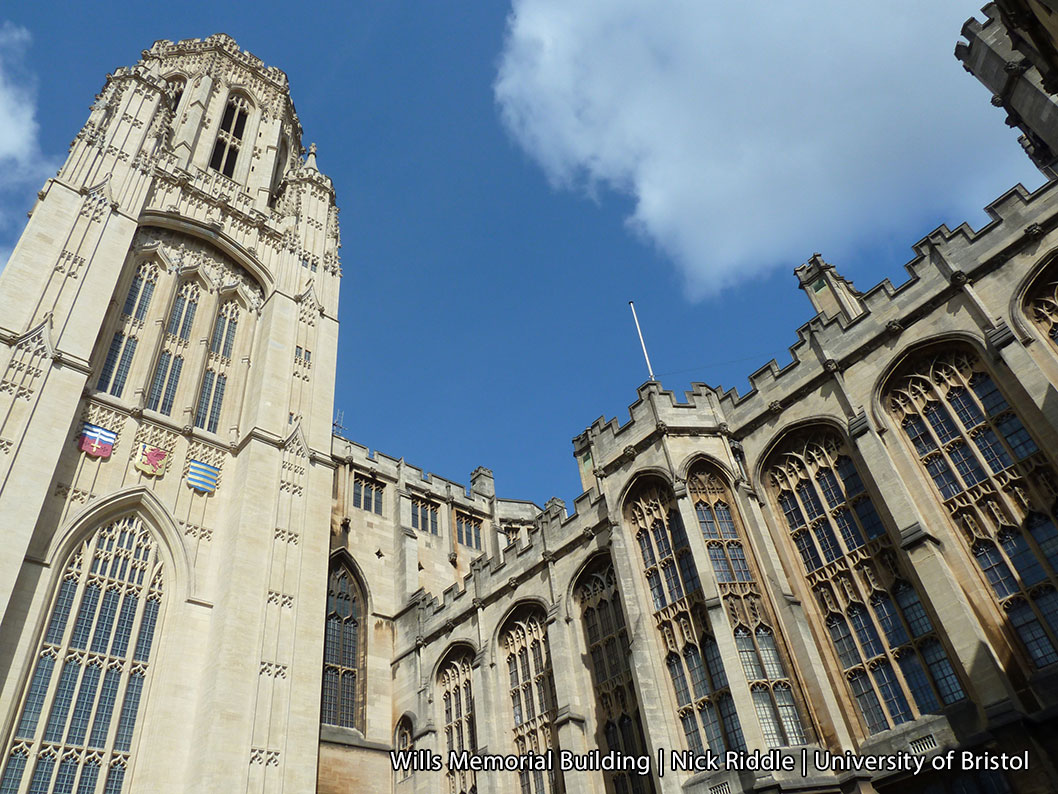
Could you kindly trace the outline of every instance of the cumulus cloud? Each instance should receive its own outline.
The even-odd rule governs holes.
[[[749,1],[730,3],[672,0],[660,4],[631,0],[513,0],[494,90],[505,127],[558,188],[626,193],[635,203],[629,226],[672,258],[682,273],[691,299],[713,294],[738,279],[778,266],[793,267],[818,249],[833,262],[893,233],[910,243],[930,230],[920,224],[980,216],[980,207],[1019,179],[1035,177],[984,89],[951,55],[963,21],[976,12],[979,1],[929,4],[899,0],[879,6],[820,0],[807,4]]]
[[[17,234],[24,219],[22,213],[32,204],[32,195],[57,168],[55,160],[42,155],[39,139],[39,127],[36,117],[36,82],[24,67],[25,54],[32,41],[28,30],[5,21],[0,27],[0,269],[5,264],[10,250],[3,244]]]

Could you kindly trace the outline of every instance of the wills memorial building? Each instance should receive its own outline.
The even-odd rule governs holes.
[[[307,149],[284,75],[218,34],[202,40],[158,41],[136,65],[110,74],[59,173],[44,185],[0,284],[0,794],[341,794],[739,794],[1055,794],[1058,776],[1058,187],[1014,188],[991,204],[984,227],[937,228],[917,242],[903,282],[859,290],[818,254],[794,272],[816,315],[798,331],[791,364],[758,369],[746,395],[699,385],[681,397],[647,381],[623,421],[599,419],[572,441],[584,493],[571,505],[499,498],[488,468],[457,484],[332,433],[341,270],[334,186]],[[1036,1],[986,8],[986,22],[968,22],[957,54],[1024,132],[1026,148],[1043,170],[1053,166],[1050,10]],[[841,760],[828,768],[754,769],[730,760],[766,756]],[[450,759],[514,759],[514,770],[485,769]],[[950,751],[979,765],[932,770]],[[722,759],[682,769],[674,758]]]

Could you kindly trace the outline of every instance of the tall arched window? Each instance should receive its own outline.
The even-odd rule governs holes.
[[[455,652],[441,666],[438,677],[443,711],[445,749],[447,753],[476,753],[477,747],[472,672],[473,656],[469,650],[463,649]],[[461,770],[447,769],[448,794],[476,794],[476,773],[472,770]]]
[[[142,323],[145,317],[158,280],[158,267],[152,262],[145,262],[138,267],[132,283],[126,296],[122,314]]]
[[[523,607],[515,612],[508,620],[500,636],[500,646],[506,665],[509,695],[512,708],[514,745],[519,756],[531,753],[542,754],[550,750],[558,753],[558,738],[554,723],[557,708],[552,664],[545,619],[542,610],[532,607]],[[557,767],[549,772],[523,770],[520,774],[520,789],[523,794],[560,794],[565,791],[562,773]]]
[[[365,598],[353,572],[345,563],[338,561],[333,565],[329,576],[325,625],[324,661],[321,723],[364,730],[364,703],[365,631],[364,618]]]
[[[755,566],[746,555],[748,540],[730,488],[719,472],[705,463],[693,467],[688,477],[688,489],[716,578],[719,592],[734,623],[735,642],[746,678],[750,685],[755,709],[766,744],[770,747],[804,744],[807,740],[800,715],[796,685],[789,675],[784,645],[775,635],[776,621],[764,597]]]
[[[232,357],[239,316],[238,304],[233,300],[228,300],[220,307],[215,322],[210,344],[210,354],[228,359]]]
[[[414,752],[414,741],[411,721],[406,715],[398,721],[395,732],[395,740],[394,744],[397,752],[406,754]],[[400,769],[396,770],[397,782],[401,782],[411,779],[413,772],[412,764],[406,764]]]
[[[186,343],[189,339],[198,304],[200,291],[198,283],[192,281],[185,281],[178,290],[169,318],[166,328],[166,334]]]
[[[173,116],[171,127],[175,127],[176,123],[176,116],[184,93],[186,88],[186,79],[182,76],[176,75],[168,78],[168,84],[170,95],[170,106]]]
[[[819,601],[823,623],[819,632],[830,639],[867,733],[876,733],[964,699],[966,694],[915,588],[906,575],[905,564],[888,535],[844,441],[833,430],[815,429],[790,438],[770,457],[766,480],[799,555],[805,581]]]
[[[1058,521],[1054,507],[1058,489],[1058,476],[978,356],[967,347],[915,356],[893,376],[885,404],[934,485],[936,494],[963,535],[969,550],[1034,668],[1058,664]]]
[[[18,792],[27,774],[29,792],[95,792],[101,783],[106,793],[120,793],[136,742],[136,726],[146,679],[149,674],[153,641],[160,614],[163,591],[162,567],[154,538],[140,519],[129,515],[102,528],[81,543],[66,566],[35,656],[36,663],[20,699],[19,715],[7,740],[0,792]]]
[[[590,659],[592,687],[596,697],[597,745],[618,754],[633,756],[648,754],[629,661],[631,653],[628,633],[613,565],[608,556],[600,556],[583,572],[574,588],[574,597],[580,608],[585,641]],[[617,794],[652,794],[655,790],[652,777],[626,772],[603,772]]]
[[[1058,346],[1058,280],[1054,263],[1038,278],[1036,283],[1027,293],[1023,309],[1028,316],[1046,337]]]
[[[236,163],[243,140],[246,124],[250,110],[250,105],[247,99],[239,94],[232,94],[227,101],[209,164],[210,168],[217,171],[230,178],[234,176]]]
[[[689,751],[703,753],[707,744],[714,753],[722,755],[726,750],[745,750],[745,742],[717,645],[704,606],[700,582],[683,524],[670,487],[653,480],[645,480],[629,493],[624,510],[626,519],[638,546],[645,576],[652,595],[655,622],[667,656],[666,663],[676,699],[677,710]]]
[[[138,266],[123,304],[120,327],[115,331],[101,367],[97,389],[121,398],[138,342],[138,335],[143,328],[145,319],[158,279],[158,266],[152,262],[144,262]]]

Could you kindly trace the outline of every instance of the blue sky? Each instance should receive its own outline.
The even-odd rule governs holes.
[[[569,441],[600,415],[622,418],[646,372],[626,302],[635,299],[656,373],[666,388],[680,392],[695,381],[747,390],[746,375],[774,357],[781,363],[811,309],[790,271],[817,250],[864,290],[886,277],[903,282],[912,244],[941,223],[982,225],[983,206],[1019,181],[1032,188],[1042,182],[984,90],[951,55],[963,21],[978,12],[976,2],[950,2],[931,9],[906,0],[859,10],[828,0],[789,10],[756,0],[737,5],[672,0],[663,6],[634,0],[514,0],[512,4],[350,0],[293,7],[288,3],[9,3],[0,16],[0,260],[6,261],[36,191],[62,160],[107,72],[134,62],[153,41],[230,33],[244,49],[287,71],[307,142],[317,141],[319,167],[334,179],[342,213],[343,271],[337,408],[344,412],[345,436],[459,482],[480,464],[494,469],[499,496],[543,502],[554,494],[570,502],[580,491]]]

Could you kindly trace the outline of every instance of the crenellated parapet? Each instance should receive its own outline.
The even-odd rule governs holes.
[[[221,32],[203,39],[186,39],[175,43],[167,40],[156,41],[152,47],[142,53],[142,63],[155,66],[166,73],[173,72],[199,80],[208,76],[216,90],[218,85],[225,84],[242,87],[250,91],[262,101],[262,108],[269,118],[286,122],[299,141],[302,129],[289,92],[289,81],[285,72],[277,67],[268,66],[260,59],[247,51],[242,50],[233,38]]]

